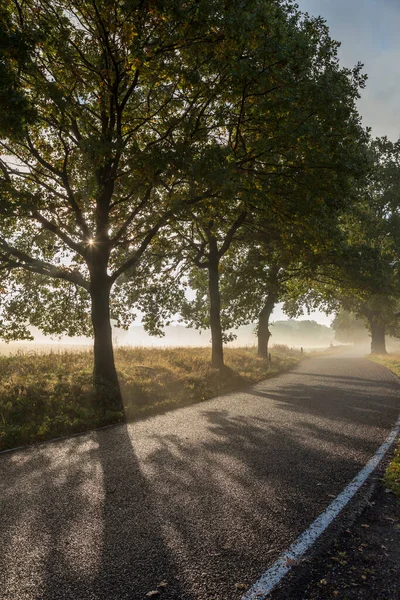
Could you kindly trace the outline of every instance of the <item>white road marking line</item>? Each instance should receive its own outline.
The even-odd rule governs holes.
[[[353,497],[382,459],[395,440],[400,431],[400,416],[394,428],[385,441],[366,465],[339,495],[330,504],[327,508],[295,541],[242,597],[242,600],[263,600],[275,587],[291,569],[290,561],[299,561],[305,553],[316,541],[338,515],[345,506]]]

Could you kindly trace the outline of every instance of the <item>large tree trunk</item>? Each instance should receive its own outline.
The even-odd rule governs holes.
[[[273,295],[269,295],[262,309],[259,314],[258,321],[257,335],[258,339],[258,356],[265,358],[269,358],[268,357],[269,348],[268,350],[269,341],[271,334],[269,327],[269,320],[272,312],[275,305],[275,299]]]
[[[91,283],[91,292],[92,308],[91,313],[94,335],[94,367],[93,376],[95,388],[99,398],[103,404],[105,409],[115,409],[119,410],[123,407],[118,378],[115,366],[112,338],[112,331],[110,317],[110,291],[111,287],[107,276],[97,279]]]
[[[385,340],[385,326],[373,318],[370,318],[369,320],[371,336],[371,354],[387,354]]]
[[[210,251],[208,272],[209,278],[210,313],[210,323],[212,343],[212,354],[211,363],[214,368],[222,369],[224,367],[223,346],[223,341],[221,321],[221,304],[219,284],[219,261],[218,256],[213,256]]]

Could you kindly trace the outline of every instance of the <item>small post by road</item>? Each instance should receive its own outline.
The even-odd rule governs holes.
[[[301,355],[303,355],[303,347],[300,348]]]
[[[270,352],[268,355],[268,362],[271,363],[272,361],[272,357]]]

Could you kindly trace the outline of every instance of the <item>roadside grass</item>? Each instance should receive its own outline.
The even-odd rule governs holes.
[[[388,488],[392,490],[396,495],[400,497],[400,442],[397,447],[393,458],[391,462],[387,468],[385,474],[385,482]]]
[[[72,434],[123,421],[128,421],[202,401],[246,386],[290,369],[301,360],[300,351],[283,346],[271,347],[272,360],[270,364],[257,356],[255,348],[226,348],[225,353],[226,369],[221,373],[209,365],[211,351],[207,348],[143,348],[122,347],[115,349],[116,361],[124,404],[124,412],[111,411],[105,412],[97,407],[91,383],[93,354],[89,351],[69,351],[42,353],[36,352],[21,352],[7,356],[0,356],[0,450]]]
[[[400,442],[399,442],[393,458],[386,470],[384,478],[386,486],[393,491],[396,495],[400,497]],[[368,356],[369,359],[386,367],[400,377],[400,354],[379,355],[374,355]]]
[[[400,377],[400,353],[391,353],[386,355],[368,355],[367,358],[373,361],[386,367]]]

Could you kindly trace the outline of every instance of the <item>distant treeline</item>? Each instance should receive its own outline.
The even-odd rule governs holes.
[[[297,346],[317,346],[331,344],[334,340],[334,332],[331,327],[320,324],[313,320],[295,321],[297,320],[289,320],[285,321],[277,321],[271,324],[271,330],[272,335],[271,339],[272,343],[276,343]]]
[[[116,345],[131,345],[134,341],[135,345],[152,346],[209,346],[211,334],[210,330],[199,332],[181,325],[170,325],[164,329],[165,336],[161,338],[152,337],[146,333],[143,327],[139,326],[131,327],[127,332],[119,331],[115,334]],[[285,344],[289,346],[296,346],[315,347],[328,345],[334,341],[334,333],[331,328],[320,324],[313,320],[298,321],[294,320],[284,320],[271,323],[271,344]],[[236,336],[230,345],[235,346],[245,346],[257,344],[256,329],[256,324],[250,324],[229,332]]]

